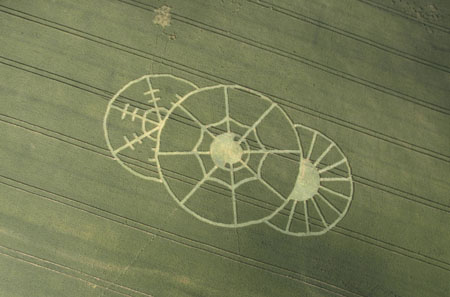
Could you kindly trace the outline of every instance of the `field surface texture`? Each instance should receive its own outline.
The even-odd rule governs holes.
[[[450,4],[449,0],[415,0],[188,0],[0,0],[0,297],[114,296],[159,297],[306,297],[333,296],[432,297],[450,296]]]

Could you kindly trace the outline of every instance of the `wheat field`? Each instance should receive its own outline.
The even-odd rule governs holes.
[[[0,197],[0,296],[154,296],[256,297],[307,296],[450,296],[450,6],[448,1],[380,0],[279,0],[202,0],[79,0],[1,0]],[[351,199],[337,222],[318,236],[306,236],[328,224],[320,211],[313,215],[315,201],[269,201],[269,194],[255,187],[236,188],[201,181],[184,155],[165,163],[151,154],[156,142],[175,150],[190,145],[197,136],[194,125],[226,108],[244,121],[265,113],[261,101],[272,104],[266,112],[279,109],[280,119],[266,117],[268,134],[264,139],[286,156],[274,157],[266,176],[277,184],[281,196],[290,195],[300,160],[312,142],[300,134],[301,152],[287,142],[295,138],[289,128],[295,123],[319,131],[339,147],[351,169]],[[163,85],[166,91],[180,99],[187,94],[206,94],[193,109],[195,115],[180,118],[184,107],[165,100],[166,106],[148,105],[164,100],[163,87],[120,95],[116,105],[111,105],[113,96],[130,82],[144,76],[159,74],[179,78]],[[259,140],[255,137],[230,153],[222,147],[233,144],[226,137],[205,146],[216,165],[222,162],[220,151],[230,160],[242,158]],[[233,101],[232,92],[256,96],[260,101],[254,105],[249,97],[235,107],[207,101],[221,85]],[[143,145],[136,131],[159,127],[158,120],[147,116],[146,109],[164,118],[173,109],[157,139],[149,132]],[[199,198],[196,203],[186,192],[198,183]],[[307,225],[301,236],[289,234]],[[222,198],[231,192],[232,204]],[[299,186],[296,193],[301,196],[306,189]]]

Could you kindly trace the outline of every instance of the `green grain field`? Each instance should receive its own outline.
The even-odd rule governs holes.
[[[450,297],[450,2],[446,0],[279,0],[0,0],[0,297],[127,296],[168,297],[310,297],[327,296]],[[265,223],[236,228],[219,227],[195,218],[175,201],[163,183],[146,180],[123,169],[107,146],[103,124],[109,101],[127,83],[145,75],[167,74],[189,81],[201,88],[219,85],[238,85],[268,97],[295,122],[312,128],[335,140],[346,156],[351,167],[354,191],[346,216],[324,235],[299,237],[282,234]],[[205,202],[198,203],[199,212],[213,220],[225,215],[224,188],[207,182],[200,187]],[[237,192],[238,210],[250,218],[263,216],[277,208],[264,200],[267,195],[255,188],[245,193]],[[190,164],[175,161],[162,170],[176,193],[185,191],[202,178],[192,175]],[[189,121],[181,119],[163,144],[173,148],[183,147],[196,135]],[[295,177],[294,156],[274,161],[272,177],[288,192],[291,177]],[[156,180],[158,166],[131,157],[136,151],[129,150],[120,155],[126,166]],[[272,222],[304,224],[306,217],[299,209],[289,213],[292,203],[281,209]],[[245,120],[262,112],[248,101],[233,111]],[[193,109],[199,117],[211,117],[219,107],[200,105]],[[274,147],[286,145],[289,135],[273,134]],[[310,217],[311,228],[319,228],[321,221],[318,215]],[[267,123],[268,131],[282,126],[275,118]]]

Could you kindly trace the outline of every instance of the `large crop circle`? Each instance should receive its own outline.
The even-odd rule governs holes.
[[[263,222],[270,219],[289,203],[289,196],[295,186],[302,158],[300,139],[293,124],[285,112],[269,98],[258,92],[240,86],[230,85],[218,85],[199,89],[189,93],[174,104],[163,121],[158,137],[160,145],[156,154],[163,182],[173,199],[185,210],[198,219],[213,225],[225,227],[241,227]],[[188,181],[189,185],[180,181]]]

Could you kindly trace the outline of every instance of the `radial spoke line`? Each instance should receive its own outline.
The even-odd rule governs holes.
[[[201,179],[194,187],[183,199],[183,200],[179,202],[183,205],[184,205],[189,198],[198,190],[203,183],[207,181],[212,174],[218,169],[218,166],[215,166]]]
[[[334,145],[334,143],[331,143],[327,148],[319,157],[316,161],[315,159],[314,166],[318,166],[316,165],[319,164],[321,160],[325,157],[332,148]]]
[[[347,196],[346,196],[341,193],[335,191],[321,185],[320,188],[330,193],[342,198],[347,199],[345,200],[349,200],[352,198]]]
[[[326,181],[324,182],[329,181],[348,181],[351,179],[348,177],[334,177],[332,178],[320,178],[320,181]]]
[[[213,139],[217,137],[212,133],[212,132],[208,130],[208,128],[189,111],[183,106],[181,104],[177,106],[184,111],[194,122],[200,126],[201,130],[207,132]]]
[[[342,214],[335,206],[330,203],[332,202],[327,201],[329,200],[325,198],[322,194],[318,193],[316,194],[332,209],[337,213],[340,215],[342,215]]]
[[[306,229],[306,233],[310,233],[309,217],[308,212],[307,200],[304,200],[304,207],[305,221]]]
[[[259,179],[259,175],[253,170],[245,163],[241,160],[239,160],[240,163],[253,175],[254,175],[255,178]]]
[[[158,117],[158,121],[161,123],[162,120],[160,112],[158,107],[157,102],[159,98],[156,98],[154,94],[154,93],[159,91],[159,89],[153,89],[152,85],[150,81],[149,77],[147,77],[146,80],[149,87],[149,92],[145,92],[151,94],[152,100],[151,100],[153,103],[156,109],[157,117]]]
[[[244,150],[243,153],[256,154],[260,154],[271,153],[275,154],[294,153],[300,153],[300,150],[277,150],[279,149],[271,150],[263,149],[261,150]]]
[[[320,175],[322,173],[328,171],[346,162],[346,159],[345,158],[335,163],[323,168],[319,170],[318,171]]]
[[[175,155],[196,155],[194,154],[203,155],[211,155],[211,152],[209,151],[174,151],[172,152],[158,152],[158,155],[168,156]]]
[[[328,226],[328,224],[325,219],[322,213],[322,212],[318,206],[316,201],[315,200],[313,196],[311,199],[311,200],[313,203],[315,207],[315,208],[319,215],[326,229]]]
[[[214,139],[216,138],[216,135],[211,132],[207,127],[203,126],[202,129],[203,131],[207,133]]]
[[[245,166],[256,178],[270,190],[274,193],[282,200],[286,200],[287,199],[269,184],[261,177],[252,169],[246,164],[244,162],[240,161],[243,166]]]
[[[255,121],[253,125],[242,135],[238,142],[239,144],[255,129],[262,121],[271,111],[276,105],[275,103],[271,103],[273,104],[259,117],[257,121]]]
[[[154,101],[154,103],[157,115],[159,122],[160,125],[162,123],[162,119],[159,106],[158,107],[157,101]]]
[[[198,118],[194,116],[190,111],[186,109],[183,105],[179,104],[178,107],[184,111],[190,118],[191,116],[191,119],[201,127],[204,127],[205,125],[197,119]]]
[[[287,224],[286,225],[285,231],[289,231],[291,225],[295,210],[296,206],[298,202],[298,200],[294,200],[293,205],[291,208]]]
[[[275,194],[282,200],[284,201],[288,198],[285,197],[275,189],[262,178],[260,178],[260,181],[270,190]]]
[[[316,139],[318,133],[315,130],[313,136],[313,137],[310,145],[308,153],[306,159],[309,160],[311,156],[315,143]]]
[[[230,164],[230,172],[231,186],[232,196],[233,214],[233,220],[234,224],[237,224],[237,209],[235,191],[235,184],[234,177],[233,166],[234,165]]]
[[[133,140],[126,143],[112,152],[115,154],[116,154],[125,149],[129,147],[132,147],[133,144],[137,142],[141,143],[141,140],[149,136],[159,129],[159,127],[157,127],[144,133],[138,137],[135,137]]]
[[[225,102],[226,114],[226,118],[227,132],[229,133],[231,132],[230,121],[230,114],[229,105],[228,88],[226,87],[224,87],[224,94]]]

